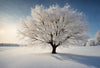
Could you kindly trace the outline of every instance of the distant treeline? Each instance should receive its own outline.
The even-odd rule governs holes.
[[[21,45],[15,44],[10,44],[2,43],[1,42],[0,47],[6,47],[4,46],[11,47],[19,47]]]

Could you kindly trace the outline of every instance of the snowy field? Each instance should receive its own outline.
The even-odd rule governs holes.
[[[0,47],[0,68],[100,68],[100,46],[90,46],[92,47],[87,46],[85,47],[72,47],[66,48],[62,49],[64,48],[59,49],[59,47],[57,50],[58,54],[52,54],[50,53],[50,49],[45,48],[39,49],[41,48],[24,47]]]

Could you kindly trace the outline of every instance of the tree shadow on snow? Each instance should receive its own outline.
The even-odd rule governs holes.
[[[92,56],[88,56],[80,55],[72,54],[58,53],[59,54],[55,54],[51,56],[61,61],[70,60],[80,63],[90,66],[93,66],[97,68],[100,68],[100,57]]]

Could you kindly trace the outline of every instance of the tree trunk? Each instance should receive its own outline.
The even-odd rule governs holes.
[[[52,46],[52,54],[56,54],[56,47],[54,46]]]

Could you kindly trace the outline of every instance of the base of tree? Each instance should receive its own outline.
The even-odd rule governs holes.
[[[52,52],[52,54],[58,54],[56,52]]]
[[[54,54],[58,54],[56,53],[51,53]]]
[[[52,47],[52,54],[56,54],[56,47]]]

